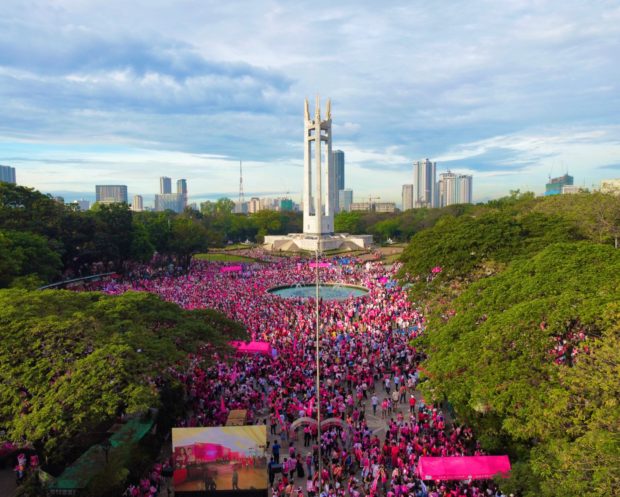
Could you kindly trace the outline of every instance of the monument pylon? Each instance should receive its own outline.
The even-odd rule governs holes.
[[[327,104],[327,114],[325,119],[321,119],[320,101],[317,96],[314,117],[310,118],[308,99],[305,100],[304,127],[304,153],[303,228],[304,234],[312,236],[332,235],[334,231],[335,177],[332,156],[332,137],[331,104],[328,99]]]
[[[304,100],[304,169],[302,202],[303,214],[303,233],[271,236],[265,236],[264,247],[269,250],[296,251],[304,250],[311,251],[321,251],[339,249],[355,250],[369,248],[372,244],[372,235],[351,235],[344,233],[334,233],[334,211],[337,196],[335,171],[332,154],[332,126],[331,101],[327,99],[325,118],[321,118],[320,100],[317,95],[313,118],[311,117],[308,99]]]

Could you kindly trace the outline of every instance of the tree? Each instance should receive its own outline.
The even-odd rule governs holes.
[[[82,266],[87,266],[99,260],[97,251],[94,244],[96,225],[95,218],[87,213],[67,209],[60,222],[59,236],[59,240],[62,245],[62,250],[60,250],[65,270],[70,270],[78,275]]]
[[[103,262],[109,262],[113,264],[116,270],[120,270],[122,266],[123,261],[130,259],[133,240],[133,230],[132,213],[127,204],[121,203],[114,203],[112,204],[96,204],[89,212],[95,219],[94,247],[98,255]]]
[[[208,240],[209,234],[206,228],[200,223],[191,219],[182,217],[176,217],[172,223],[172,229],[170,242],[169,246],[171,254],[175,256],[183,268],[188,269],[192,257],[195,253],[207,251],[208,246]]]
[[[618,353],[618,318],[620,255],[613,247],[586,242],[553,244],[531,257],[514,259],[502,273],[471,284],[451,305],[454,311],[449,315],[434,314],[428,325],[429,332],[418,344],[430,353],[425,365],[429,380],[421,385],[427,395],[434,400],[447,399],[454,407],[459,418],[474,426],[482,442],[488,450],[508,449],[522,463],[528,464],[532,473],[538,478],[543,495],[581,495],[580,487],[602,497],[619,479],[613,456],[618,454],[617,436],[611,427],[620,427],[617,377]],[[536,488],[526,491],[524,495],[538,495]],[[572,486],[562,486],[563,478],[569,478]],[[596,460],[602,463],[593,471]]]
[[[135,226],[143,225],[147,232],[149,241],[158,253],[163,254],[168,252],[171,236],[171,230],[173,214],[166,212],[143,212],[139,213],[134,213],[133,222]]]
[[[362,230],[362,217],[361,213],[357,212],[347,212],[343,211],[336,214],[334,222],[334,228],[336,232],[340,232],[354,234],[361,234]]]
[[[145,226],[142,224],[134,222],[133,225],[133,234],[131,248],[131,252],[130,250],[132,260],[142,262],[146,262],[150,261],[154,253],[155,249],[149,238],[149,234]]]
[[[550,197],[544,202],[538,204],[533,208],[539,212],[561,211],[563,216],[577,225],[585,236],[594,241],[601,243],[612,243],[618,249],[620,234],[620,197],[614,195],[595,192],[597,193],[583,193],[572,195],[559,195]]]
[[[377,222],[373,227],[372,234],[376,236],[379,240],[384,241],[389,238],[391,239],[398,238],[401,232],[400,227],[400,223],[398,219],[393,218]]]
[[[52,239],[58,237],[59,226],[66,209],[64,205],[53,200],[50,196],[44,195],[33,189],[21,186],[0,182],[0,228],[17,231],[30,231]]]
[[[252,223],[258,231],[258,235],[257,238],[269,234],[282,234],[283,225],[280,213],[272,210],[262,210],[250,216],[250,218]],[[260,242],[262,240],[256,240]]]
[[[18,278],[31,275],[36,277],[32,282],[35,287],[53,279],[59,275],[62,266],[59,254],[50,248],[49,242],[45,237],[28,232],[8,231],[0,230],[0,288],[9,286],[16,283]]]
[[[607,305],[600,317],[601,337],[591,344],[589,353],[583,355],[575,362],[574,367],[561,369],[559,373],[559,382],[566,392],[566,397],[560,408],[549,413],[549,425],[566,427],[566,436],[560,436],[533,450],[532,466],[537,473],[544,476],[543,488],[545,495],[557,497],[565,495],[584,495],[605,496],[617,494],[620,487],[620,385],[617,378],[620,367],[620,305],[617,301]]]
[[[234,209],[235,203],[230,199],[225,197],[217,200],[215,207],[215,211],[217,215],[230,215]]]
[[[183,360],[202,343],[210,343],[222,350],[227,340],[245,336],[241,326],[212,311],[186,311],[151,294],[131,292],[117,297],[85,292],[4,290],[0,292],[0,370],[0,423],[10,441],[30,441],[52,458],[63,458],[63,450],[70,450],[81,434],[113,419],[120,414],[140,413],[148,408],[160,406],[159,392],[153,379],[159,376],[166,378],[167,367]]]
[[[437,281],[444,281],[454,278],[470,277],[476,270],[493,263],[507,263],[516,257],[530,256],[551,243],[580,239],[580,234],[572,223],[557,216],[545,215],[541,213],[530,213],[520,216],[505,211],[488,211],[478,217],[464,215],[459,217],[445,216],[431,228],[421,231],[414,236],[402,256],[405,265],[403,270],[414,276],[425,278],[433,267],[440,266],[443,271]]]

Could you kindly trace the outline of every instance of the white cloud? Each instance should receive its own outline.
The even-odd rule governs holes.
[[[97,175],[122,174],[138,188],[146,188],[166,166],[185,176],[196,174],[197,185],[211,191],[234,191],[238,182],[227,167],[241,157],[248,162],[248,180],[260,188],[298,190],[301,155],[301,114],[303,97],[333,97],[334,146],[346,150],[350,185],[358,192],[382,191],[381,196],[399,197],[401,184],[408,183],[410,162],[428,156],[475,173],[480,191],[494,190],[499,195],[527,180],[539,188],[548,170],[568,167],[583,178],[597,177],[601,165],[620,162],[614,136],[620,105],[620,6],[604,0],[586,2],[459,0],[446,5],[402,0],[380,5],[369,1],[318,2],[313,10],[299,3],[276,0],[229,2],[186,0],[180,3],[157,0],[31,0],[26,10],[19,0],[4,0],[0,12],[0,161],[19,157],[20,177],[37,185],[57,184],[60,176],[83,178],[83,189],[91,188]],[[53,174],[44,159],[54,154],[54,144],[63,144],[66,159],[80,156],[81,168],[90,174],[75,174],[71,161]],[[100,150],[82,157],[78,152],[83,144]],[[116,146],[128,153],[122,158],[109,151]],[[30,143],[13,154],[9,144]],[[208,156],[202,163],[189,157]],[[494,178],[495,183],[485,187],[486,178]],[[107,166],[118,160],[122,167]]]

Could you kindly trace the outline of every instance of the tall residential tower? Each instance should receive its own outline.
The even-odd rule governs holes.
[[[413,209],[413,184],[406,184],[402,186],[402,211]]]
[[[466,204],[472,202],[472,175],[457,174],[450,171],[441,174],[438,183],[438,207],[443,207],[456,204]]]
[[[5,165],[0,165],[0,181],[3,182],[15,184],[16,180],[15,168]]]
[[[436,187],[436,163],[431,161],[428,159],[418,161],[414,163],[413,172],[413,208],[427,207],[429,208],[438,207]]]
[[[188,198],[188,194],[187,183],[186,179],[181,179],[177,180],[177,193],[181,198],[180,202],[181,201],[183,205],[184,210],[186,206],[187,208]]]
[[[105,204],[116,203],[128,203],[127,189],[127,185],[96,185],[96,202]]]
[[[165,177],[160,177],[160,194],[171,194],[172,192],[171,182],[171,178],[167,177],[163,176]]]
[[[332,159],[333,163],[335,178],[335,213],[339,212],[343,209],[339,201],[339,192],[345,189],[345,155],[343,151],[339,150],[335,150],[332,155],[333,155]]]

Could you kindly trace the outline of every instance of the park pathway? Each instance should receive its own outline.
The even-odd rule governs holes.
[[[0,497],[12,497],[14,494],[16,489],[15,478],[15,474],[11,468],[5,468],[0,470]]]
[[[379,407],[377,416],[373,415],[371,402],[370,399],[373,394],[369,392],[369,396],[364,405],[365,409],[365,416],[369,429],[383,441],[387,427],[387,423],[388,419],[381,419]],[[267,430],[269,443],[270,447],[277,438],[280,442],[282,447],[281,454],[281,462],[288,453],[289,441],[282,442],[279,427],[276,435],[269,435],[269,427]],[[174,496],[174,491],[172,487],[171,479],[167,479],[162,485],[159,492],[158,497],[170,497]],[[300,430],[295,444],[296,452],[302,454],[302,458],[305,462],[305,457],[310,449],[303,446],[303,432]],[[375,390],[380,404],[386,396],[381,380],[375,383]],[[392,415],[394,418],[399,411],[408,419],[409,406],[407,397],[407,403],[399,405]],[[298,478],[295,476],[295,487],[301,487],[305,495],[306,491],[306,478]],[[265,409],[260,412],[259,418],[262,419],[268,418],[268,411]],[[163,456],[171,454],[171,447],[167,447],[162,452]],[[421,401],[421,394],[416,390],[415,395],[417,400]],[[268,452],[268,458],[272,457],[270,449]],[[275,481],[281,476],[278,474]],[[306,471],[305,464],[304,471]]]

